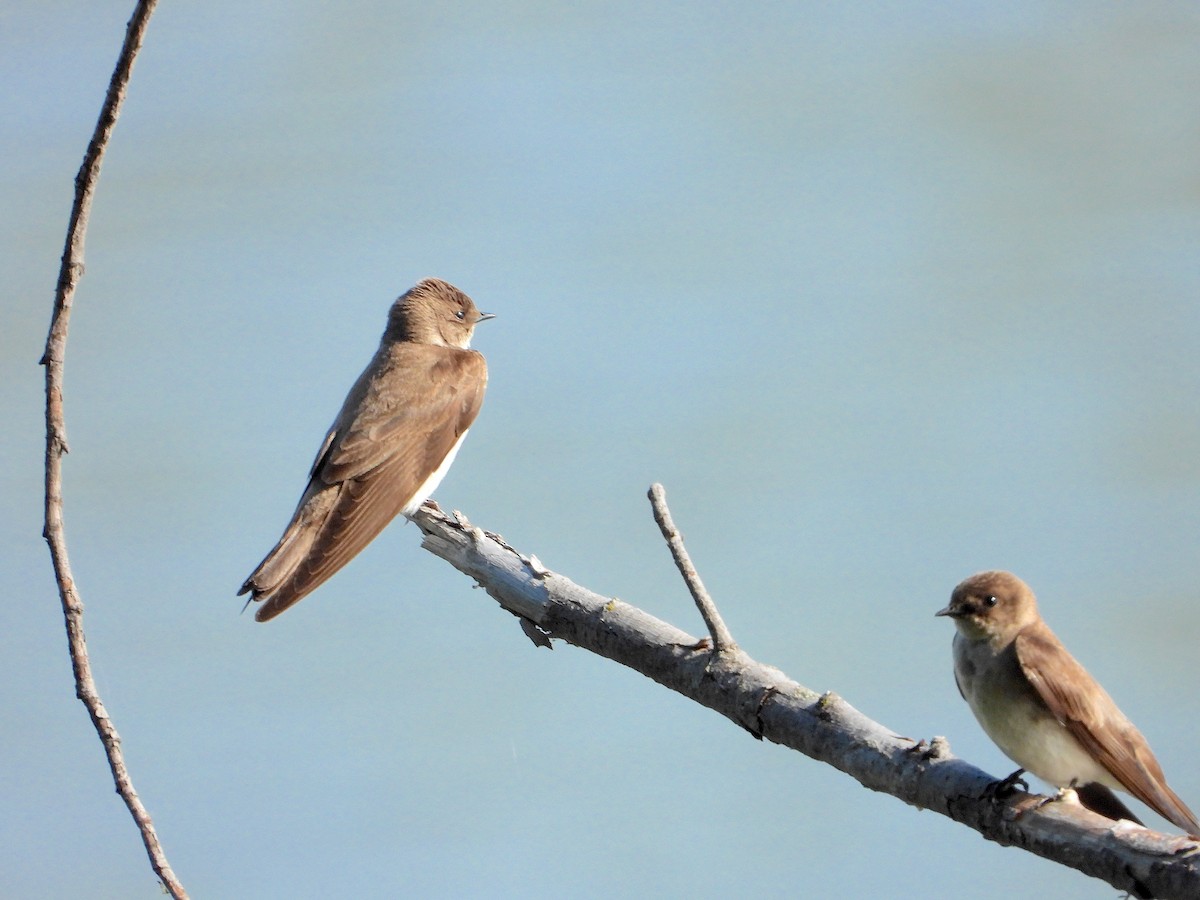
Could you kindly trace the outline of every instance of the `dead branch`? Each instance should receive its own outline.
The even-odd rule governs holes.
[[[473,526],[459,513],[448,515],[426,506],[413,518],[424,534],[423,546],[473,579],[502,605],[548,635],[618,662],[729,718],[754,736],[784,745],[845,772],[865,786],[963,823],[991,841],[1016,846],[1098,878],[1137,897],[1186,898],[1200,897],[1200,844],[1187,837],[1157,833],[1126,822],[1113,822],[1072,803],[1058,802],[1039,807],[1040,797],[1019,790],[999,801],[989,789],[997,779],[953,755],[945,739],[915,740],[895,733],[861,713],[833,693],[818,694],[733,646],[720,653],[692,636],[620,600],[597,595],[514,550],[498,536]]]
[[[140,0],[127,26],[124,45],[111,78],[104,104],[75,182],[75,196],[56,289],[54,309],[44,354],[40,362],[45,367],[46,393],[45,504],[44,536],[49,546],[64,615],[77,695],[86,707],[104,747],[117,791],[135,820],[153,868],[167,891],[178,900],[188,895],[168,863],[149,814],[135,790],[121,750],[120,737],[96,689],[91,672],[83,626],[83,604],[72,574],[67,552],[63,515],[62,456],[68,451],[63,404],[63,380],[65,351],[74,293],[84,269],[84,244],[91,207],[104,153],[121,110],[135,59],[157,0]]]

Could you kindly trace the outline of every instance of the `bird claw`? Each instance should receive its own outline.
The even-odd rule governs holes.
[[[1029,785],[1022,777],[1025,773],[1025,769],[1019,769],[1005,778],[991,783],[984,791],[984,798],[1000,801],[1006,799],[1016,792],[1018,785],[1024,792],[1029,793]]]

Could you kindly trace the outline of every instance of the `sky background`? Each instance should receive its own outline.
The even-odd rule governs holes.
[[[286,524],[323,434],[376,344],[392,299],[423,276],[446,277],[497,317],[475,333],[492,373],[486,403],[437,499],[568,577],[699,634],[703,628],[654,525],[644,491],[661,480],[696,564],[742,648],[815,690],[831,689],[899,734],[947,737],[956,753],[1000,777],[1013,768],[981,732],[952,684],[949,622],[932,618],[960,579],[982,568],[1010,568],[1033,585],[1049,623],[1147,735],[1176,791],[1200,809],[1197,540],[1200,536],[1200,13],[1192,3],[744,4],[164,2],[155,15],[101,176],[67,353],[66,528],[97,682],[172,865],[194,897],[1010,896],[1013,879],[1034,879],[1046,897],[1107,897],[1107,886],[865,789],[835,770],[768,743],[624,668],[565,645],[535,651],[509,613],[420,546],[417,528],[396,523],[335,578],[269,626],[256,624],[234,593]],[[74,184],[133,3],[9,2],[0,11],[0,271],[4,271],[0,390],[0,722],[0,869],[6,898],[161,896],[73,684],[41,520],[42,350]]]

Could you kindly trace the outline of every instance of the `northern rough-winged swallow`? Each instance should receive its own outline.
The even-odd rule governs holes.
[[[351,389],[323,443],[310,472],[309,481],[291,521],[279,541],[241,587],[239,594],[251,593],[251,600],[264,602],[254,618],[261,622],[275,617],[323,583],[366,546],[398,513],[410,517],[437,487],[450,466],[480,408],[488,379],[484,356],[468,347],[476,324],[494,316],[480,312],[466,294],[441,279],[425,279],[394,301],[378,350]]]
[[[1008,572],[988,571],[970,577],[954,588],[949,605],[935,615],[953,617],[957,630],[952,646],[957,687],[988,736],[1020,767],[1059,788],[1075,788],[1082,804],[1109,818],[1123,818],[1140,823],[1110,789],[1126,791],[1193,836],[1200,835],[1200,822],[1167,784],[1160,766],[1144,738],[1104,690],[1070,654],[1041,618],[1033,592],[1023,581]]]

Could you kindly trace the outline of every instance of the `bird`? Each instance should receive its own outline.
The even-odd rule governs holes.
[[[470,297],[446,281],[427,277],[394,301],[377,351],[350,390],[318,452],[296,510],[278,542],[244,582],[237,594],[251,594],[246,604],[261,602],[254,619],[261,622],[274,618],[321,585],[367,545],[397,515],[411,517],[430,496],[446,474],[482,404],[488,378],[484,355],[468,348],[476,325],[495,316],[480,312]]]
[[[949,604],[934,615],[952,617],[957,630],[952,644],[956,685],[985,732],[1020,769],[1000,784],[1010,784],[1027,770],[1060,790],[1074,789],[1083,805],[1107,817],[1141,823],[1112,791],[1125,791],[1192,836],[1200,836],[1200,821],[1172,790],[1146,740],[1106,692],[1062,644],[1041,617],[1034,592],[1019,577],[1004,571],[985,571],[967,578],[954,588]]]

